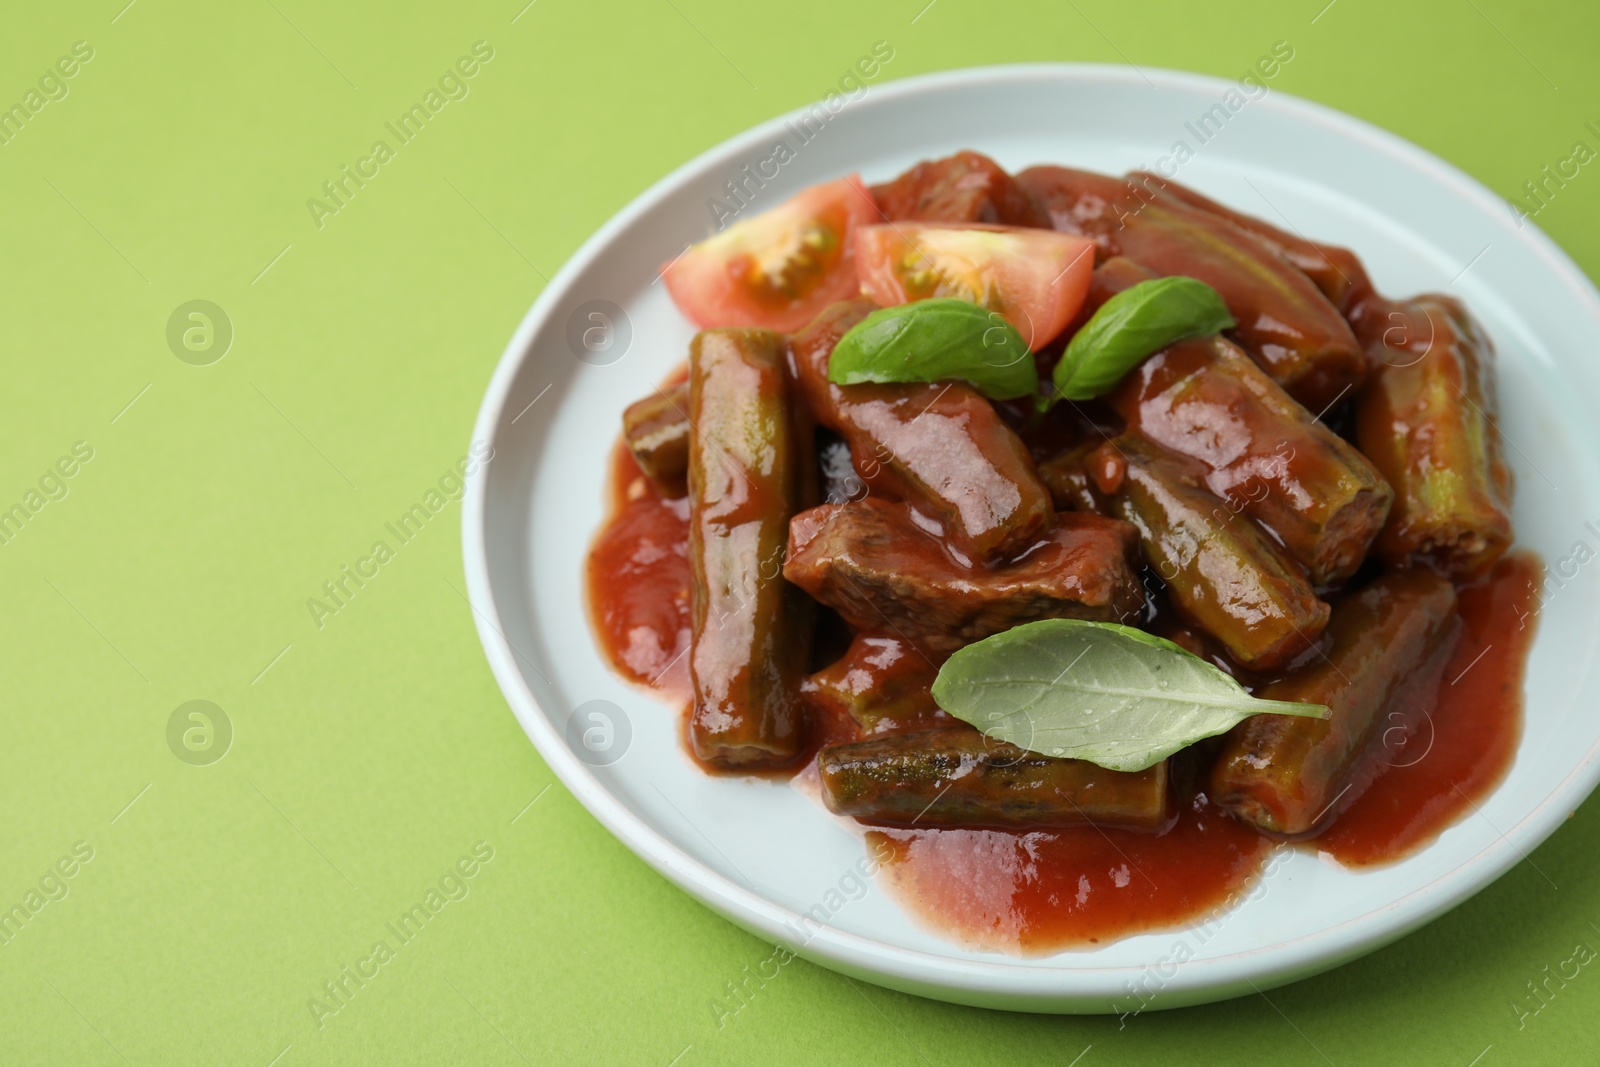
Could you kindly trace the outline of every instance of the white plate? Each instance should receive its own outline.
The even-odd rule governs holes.
[[[625,684],[606,667],[586,623],[582,562],[602,515],[607,460],[623,409],[683,360],[692,331],[657,280],[659,266],[709,230],[708,203],[743,166],[769,158],[778,139],[797,145],[785,115],[720,145],[658,182],[593,235],[539,296],[507,348],[484,398],[473,440],[492,443],[495,458],[469,486],[464,513],[464,558],[479,634],[496,677],[524,729],[565,785],[619,839],[666,877],[740,926],[822,965],[891,987],[960,1003],[1034,1011],[1101,1012],[1136,1009],[1138,988],[1152,1010],[1214,1000],[1308,976],[1377,948],[1443,913],[1524,859],[1596,786],[1600,690],[1593,668],[1600,639],[1600,567],[1580,566],[1564,587],[1548,591],[1528,672],[1526,731],[1508,778],[1481,806],[1414,858],[1357,874],[1291,851],[1256,893],[1203,938],[1180,929],[1131,937],[1095,950],[1028,959],[961,949],[919,926],[877,886],[833,912],[822,930],[801,943],[797,917],[827,899],[865,854],[861,840],[786,784],[707,777],[681,753],[674,711]],[[1571,261],[1530,223],[1520,228],[1504,202],[1452,167],[1394,136],[1326,108],[1275,92],[1248,101],[1203,145],[1190,126],[1236,87],[1211,77],[1104,66],[1044,65],[983,68],[875,86],[832,118],[757,195],[753,211],[775,205],[804,186],[858,170],[869,182],[888,179],[916,161],[971,147],[1014,169],[1045,161],[1115,173],[1156,164],[1183,140],[1195,153],[1175,177],[1228,204],[1358,251],[1384,293],[1448,290],[1466,298],[1499,345],[1503,428],[1517,477],[1518,538],[1554,567],[1580,541],[1600,550],[1600,439],[1592,409],[1600,394],[1600,297]],[[596,699],[621,708],[607,766],[578,756],[565,736],[573,709]],[[594,300],[622,308],[610,349],[595,357],[580,342]]]

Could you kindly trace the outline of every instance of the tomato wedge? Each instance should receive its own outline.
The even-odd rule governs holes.
[[[1087,293],[1094,264],[1095,243],[1083,237],[1041,229],[987,225],[954,226],[912,222],[864,226],[855,233],[855,260],[863,291],[882,307],[935,297],[953,297],[969,300],[1006,316],[1035,352],[1058,336],[1078,311]]]
[[[663,277],[676,306],[699,327],[761,327],[782,332],[796,332],[827,305],[856,296],[859,290],[851,238],[858,228],[879,218],[873,197],[855,174],[835,181],[813,186],[773,209],[737,223],[690,248],[664,269]]]

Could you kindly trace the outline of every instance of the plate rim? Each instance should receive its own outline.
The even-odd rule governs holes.
[[[1071,954],[1072,966],[1058,967],[946,955],[890,944],[824,924],[802,942],[793,936],[802,916],[702,864],[626,807],[569,749],[544,713],[515,662],[517,654],[504,634],[489,572],[487,477],[469,478],[462,510],[463,566],[475,628],[501,692],[540,755],[579,802],[620,842],[675,885],[735,924],[823,966],[914,993],[959,1003],[1048,1012],[1113,1012],[1125,980],[1137,980],[1155,965],[1084,966],[1085,957]],[[1371,952],[1434,920],[1495,881],[1551,835],[1600,783],[1600,737],[1543,799],[1483,850],[1425,884],[1334,926],[1241,952],[1188,960],[1142,1011],[1182,1006],[1294,981]],[[573,283],[620,233],[696,174],[755,149],[813,106],[813,102],[758,123],[700,152],[640,192],[581,244],[533,300],[496,364],[474,423],[472,441],[494,442],[506,416],[510,389],[530,352],[530,343]],[[1279,90],[1256,103],[1361,141],[1484,208],[1517,240],[1544,260],[1594,320],[1600,321],[1600,292],[1566,252],[1530,219],[1513,228],[1504,201],[1472,176],[1403,137],[1337,109]],[[1095,63],[1019,63],[965,67],[910,76],[873,87],[873,97],[892,100],[961,87],[1020,81],[1138,84],[1223,92],[1235,85],[1227,78],[1170,69]],[[1182,933],[1188,925],[1151,933]]]

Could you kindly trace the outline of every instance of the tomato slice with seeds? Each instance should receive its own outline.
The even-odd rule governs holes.
[[[773,209],[737,223],[692,247],[665,268],[663,277],[677,307],[699,327],[761,327],[783,332],[796,332],[829,304],[856,296],[859,290],[852,241],[855,230],[879,218],[873,197],[856,174],[839,180],[813,186]]]
[[[987,225],[953,226],[911,222],[864,226],[855,233],[855,260],[863,291],[882,307],[935,297],[952,297],[969,300],[1005,316],[1035,351],[1057,337],[1077,313],[1087,293],[1094,264],[1095,243],[1083,237],[1041,229]]]

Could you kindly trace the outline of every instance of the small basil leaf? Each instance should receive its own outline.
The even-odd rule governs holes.
[[[1122,377],[1152,353],[1181,340],[1215,334],[1236,324],[1219,294],[1207,284],[1186,276],[1170,276],[1142,282],[1108,299],[1072,338],[1054,372],[1055,396],[1071,400],[1088,400],[1109,391]]]
[[[1321,705],[1255,699],[1220,669],[1171,642],[1136,629],[1109,623],[1054,619],[1028,623],[971,644],[955,653],[941,668],[931,691],[939,707],[995,738],[1046,756],[1087,760],[1114,771],[1141,771],[1198,740],[1221,734],[1252,714],[1267,713],[1326,718],[1330,711]]]
[[[1002,316],[965,300],[937,298],[876,310],[842,336],[830,357],[828,377],[835,384],[930,382],[954,379],[966,382],[991,399],[1010,399],[1038,393],[1038,372],[1032,355],[1021,334]]]

